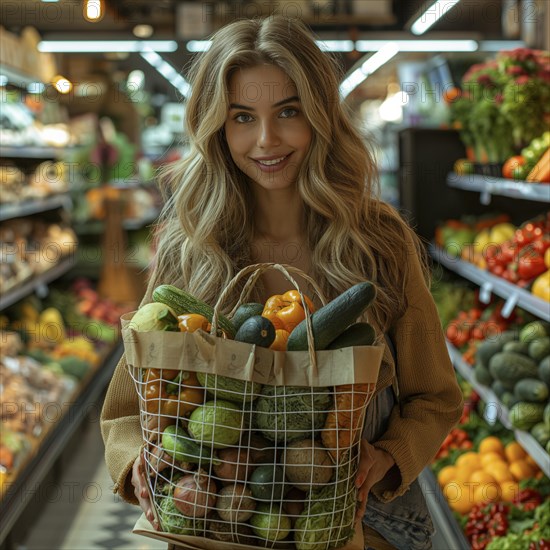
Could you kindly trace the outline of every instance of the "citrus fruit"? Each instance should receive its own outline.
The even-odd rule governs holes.
[[[466,467],[470,468],[473,472],[474,471],[483,467],[481,462],[480,455],[476,452],[467,452],[459,456],[456,462],[457,468]]]
[[[450,507],[455,511],[463,515],[469,513],[474,505],[474,501],[470,493],[471,492],[468,486],[463,483],[457,482],[451,482],[443,488],[443,493],[448,502]]]
[[[488,502],[496,502],[500,501],[501,497],[501,489],[499,483],[486,483],[474,488],[474,494],[473,501],[477,504]]]
[[[502,483],[508,481],[513,481],[514,478],[509,469],[509,465],[503,462],[495,462],[486,470],[498,483]]]
[[[502,455],[493,451],[489,451],[491,452],[484,453],[480,455],[480,461],[484,469],[486,469],[495,463],[506,463]]]
[[[510,464],[509,469],[515,480],[519,481],[531,478],[534,476],[535,472],[533,468],[524,460],[519,459],[515,461]]]
[[[450,465],[441,469],[437,477],[439,485],[442,487],[455,480],[457,471],[457,466]]]
[[[478,470],[474,471],[470,477],[469,482],[473,484],[478,484],[480,485],[488,483],[496,483],[497,481],[490,473],[484,470]]]
[[[527,454],[521,445],[517,441],[512,441],[505,447],[504,452],[506,458],[510,463],[516,460],[525,459]]]
[[[504,481],[500,483],[501,493],[501,499],[506,502],[510,502],[517,496],[519,492],[519,487],[516,481],[507,480],[509,481]]]
[[[481,470],[474,465],[465,464],[456,467],[455,477],[455,481],[464,483],[469,481],[472,475],[475,471],[479,471]]]
[[[524,459],[527,464],[530,465],[535,472],[535,473],[539,471],[541,469],[540,468],[537,462],[529,455],[527,455]]]
[[[500,439],[494,436],[490,436],[485,438],[480,442],[479,447],[479,453],[484,454],[490,452],[495,452],[501,455],[504,455],[504,446]]]

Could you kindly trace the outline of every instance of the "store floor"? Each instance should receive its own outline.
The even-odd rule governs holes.
[[[58,488],[48,500],[41,514],[30,530],[28,537],[16,550],[166,550],[166,544],[140,535],[132,535],[132,529],[141,512],[138,508],[122,501],[112,490],[113,484],[107,471],[104,460],[104,449],[99,427],[99,421],[85,421],[81,429],[81,443],[64,472]],[[433,550],[453,550],[438,533],[433,537]]]
[[[113,485],[105,465],[103,453],[104,449],[98,421],[88,421],[82,427],[82,435],[81,444],[63,475],[59,488],[46,505],[43,512],[33,526],[26,541],[17,550],[166,550],[166,544],[140,535],[132,535],[132,529],[140,514],[140,509],[124,502],[112,492]]]

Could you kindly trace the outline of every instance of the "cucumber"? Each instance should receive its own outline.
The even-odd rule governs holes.
[[[159,285],[153,292],[152,298],[155,302],[162,303],[171,307],[178,316],[187,313],[193,313],[200,314],[207,318],[210,323],[212,321],[214,310],[211,306],[200,300],[199,300],[188,293],[172,285]],[[220,329],[227,334],[229,338],[233,339],[236,331],[231,321],[222,315],[218,315],[218,324]]]
[[[497,397],[501,398],[503,394],[508,392],[512,392],[514,388],[514,384],[507,384],[502,382],[498,380],[494,380],[491,386],[492,391],[498,396]]]
[[[330,343],[343,333],[349,325],[355,322],[369,306],[375,298],[376,292],[375,286],[369,282],[364,282],[355,285],[327,304],[319,309],[311,315],[311,319],[314,341],[314,349],[319,350],[327,349]],[[291,332],[287,344],[287,351],[306,351],[308,347],[307,330],[306,320],[304,320]]]
[[[547,426],[550,428],[550,401],[545,407],[543,414],[543,419]]]
[[[534,321],[527,324],[521,329],[519,336],[520,341],[529,343],[538,338],[550,335],[550,324],[544,321],[538,320],[539,321]]]
[[[505,391],[500,398],[501,402],[509,409],[513,407],[515,404],[519,402],[519,401],[512,392],[508,391]]]
[[[492,376],[496,379],[506,383],[515,383],[524,378],[536,378],[538,373],[537,364],[531,359],[521,354],[513,352],[501,352],[494,355],[489,362],[489,370]]]
[[[548,355],[539,363],[538,368],[538,375],[539,379],[543,381],[548,385],[550,385],[550,355]]]
[[[375,340],[375,330],[370,324],[361,322],[362,323],[355,323],[350,326],[326,347],[330,350],[358,346],[369,346],[373,344]]]
[[[221,463],[219,459],[214,458],[205,445],[200,445],[193,441],[184,429],[176,425],[170,425],[165,428],[162,435],[162,447],[167,454],[178,461],[182,461],[191,463],[202,464],[209,462],[216,465]]]
[[[264,307],[261,303],[244,303],[239,306],[231,320],[232,323],[236,331],[238,331],[242,324],[248,319],[253,316],[262,314]]]
[[[502,349],[503,352],[512,352],[519,353],[524,355],[528,355],[529,345],[528,343],[515,341],[505,343]]]
[[[474,371],[474,377],[476,381],[485,386],[491,386],[493,382],[493,378],[487,367],[483,363],[479,362],[475,364]]]
[[[521,401],[515,404],[509,411],[509,419],[513,427],[522,430],[529,430],[537,424],[543,421],[544,409],[544,404],[536,403],[530,403]]]
[[[530,431],[531,435],[535,438],[542,447],[544,447],[550,439],[550,429],[545,422],[540,422],[533,426]]]
[[[476,348],[476,360],[481,362],[487,367],[492,356],[502,351],[504,345],[509,342],[516,340],[516,333],[513,331],[504,331],[495,338],[489,340],[485,340]]]
[[[254,315],[243,322],[243,323],[235,335],[235,340],[267,348],[272,344],[276,336],[276,332],[274,327],[270,320],[260,315]]]
[[[514,394],[520,401],[535,402],[542,403],[546,402],[549,394],[548,386],[543,382],[538,379],[532,378],[526,378],[517,382],[514,389]]]
[[[546,356],[550,355],[550,339],[549,335],[544,337],[535,339],[529,343],[528,348],[528,354],[534,361],[538,362],[545,358]]]

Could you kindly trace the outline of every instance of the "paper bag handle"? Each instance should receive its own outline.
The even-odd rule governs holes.
[[[309,309],[299,285],[290,273],[298,274],[311,284],[315,292],[324,306],[327,302],[322,291],[316,282],[308,275],[301,270],[292,266],[288,265],[269,263],[251,264],[239,271],[230,282],[221,294],[213,308],[212,327],[211,333],[215,335],[217,332],[219,310],[226,299],[231,293],[241,278],[252,273],[244,286],[238,301],[229,315],[231,317],[248,296],[262,273],[270,269],[274,269],[279,271],[284,275],[286,279],[292,283],[300,295],[305,314],[308,344],[308,349],[312,366],[315,372],[317,368],[316,356],[314,346],[314,340]]]

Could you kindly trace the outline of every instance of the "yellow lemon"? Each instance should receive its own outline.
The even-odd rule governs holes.
[[[509,463],[519,460],[527,458],[527,453],[519,443],[515,441],[511,441],[505,448],[504,453]]]
[[[495,452],[503,456],[504,454],[504,445],[498,437],[490,436],[485,438],[480,442],[479,447],[479,453],[483,454],[491,452]]]
[[[456,479],[457,467],[452,465],[450,465],[441,469],[437,477],[439,485],[443,487]]]

